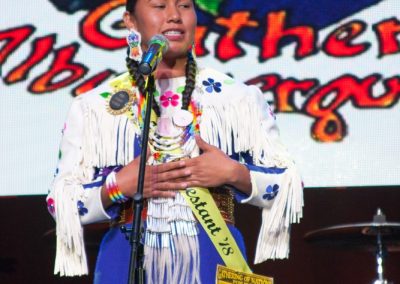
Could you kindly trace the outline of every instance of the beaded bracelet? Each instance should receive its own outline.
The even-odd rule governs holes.
[[[110,199],[113,203],[122,203],[126,202],[129,198],[124,195],[120,190],[116,181],[116,174],[113,170],[107,177],[105,183],[105,187],[107,192]]]

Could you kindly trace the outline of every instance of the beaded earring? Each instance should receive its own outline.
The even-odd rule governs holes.
[[[129,55],[127,56],[133,60],[140,62],[142,58],[143,52],[141,48],[141,34],[137,31],[133,29],[131,29],[126,39],[129,47]]]

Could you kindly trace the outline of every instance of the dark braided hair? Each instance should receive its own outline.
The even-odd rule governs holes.
[[[131,12],[131,14],[134,10],[136,4],[136,0],[127,0],[126,3],[126,11]]]
[[[186,76],[185,87],[182,94],[182,109],[183,109],[187,110],[191,101],[191,97],[195,87],[196,82],[197,66],[196,62],[191,52],[188,52],[188,59],[186,65]]]

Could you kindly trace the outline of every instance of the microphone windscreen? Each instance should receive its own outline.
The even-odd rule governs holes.
[[[163,55],[166,51],[167,51],[169,47],[169,43],[167,38],[161,34],[156,34],[158,35],[154,35],[149,41],[148,46],[150,46],[154,44],[159,44],[161,46]]]

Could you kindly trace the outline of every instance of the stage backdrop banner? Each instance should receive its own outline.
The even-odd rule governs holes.
[[[306,187],[335,187],[400,185],[400,109],[399,105],[400,89],[399,65],[400,61],[400,2],[396,0],[333,0],[319,1],[279,0],[275,1],[197,0],[198,24],[196,35],[196,48],[199,64],[212,67],[226,73],[239,80],[259,86],[274,110],[283,140],[293,155],[303,176]],[[57,164],[58,148],[65,117],[73,98],[120,73],[125,72],[126,32],[121,19],[124,9],[124,0],[3,0],[1,5],[0,30],[1,112],[0,127],[1,170],[0,195],[46,194]]]

